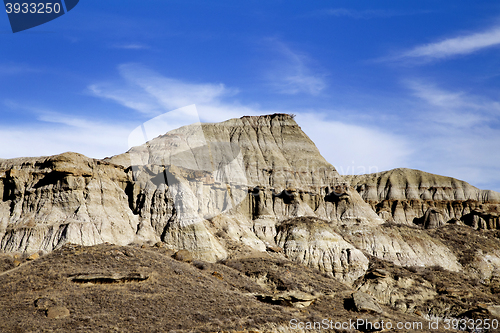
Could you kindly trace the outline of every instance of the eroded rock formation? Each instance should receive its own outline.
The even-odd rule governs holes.
[[[355,176],[344,176],[345,181],[355,188],[364,200],[368,202],[381,218],[387,221],[411,225],[421,225],[427,228],[433,228],[441,226],[447,223],[463,223],[477,229],[500,229],[500,193],[488,190],[480,190],[463,181],[448,177],[436,175],[413,169],[401,168],[378,173]]]
[[[58,246],[68,242],[86,245],[92,245],[107,242],[125,245],[135,240],[138,220],[129,207],[126,190],[131,178],[123,167],[105,162],[91,159],[77,153],[66,153],[57,156],[34,158],[23,158],[0,161],[0,192],[3,196],[0,202],[0,224],[1,250],[9,252],[21,252],[32,253],[40,250],[51,251]]]
[[[363,253],[345,240],[338,234],[324,221],[312,218],[294,218],[278,224],[276,240],[277,244],[284,249],[284,253],[291,259],[298,262],[317,269],[348,283],[352,283],[366,272],[369,261]]]
[[[244,117],[214,124],[194,124],[171,131],[123,154],[102,160],[91,159],[73,152],[49,157],[0,160],[0,249],[5,252],[33,253],[39,251],[49,252],[67,243],[93,245],[107,242],[120,245],[163,242],[168,249],[188,249],[195,258],[213,262],[247,253],[271,251],[321,271],[350,285],[366,274],[371,256],[407,267],[440,267],[452,272],[488,268],[487,279],[493,279],[499,270],[500,262],[496,253],[483,252],[474,266],[462,263],[460,256],[438,237],[434,237],[429,231],[451,223],[467,225],[477,229],[495,229],[499,227],[500,194],[492,191],[482,191],[456,179],[428,174],[417,170],[401,169],[370,175],[342,177],[321,155],[313,143],[288,114],[277,114],[259,117]]]

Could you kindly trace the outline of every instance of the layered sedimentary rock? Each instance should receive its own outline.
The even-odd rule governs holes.
[[[215,124],[196,124],[179,128],[132,149],[128,152],[102,161],[91,159],[75,153],[70,153],[49,157],[2,160],[0,164],[1,189],[3,194],[1,204],[1,248],[5,251],[34,252],[39,250],[50,251],[66,242],[90,245],[106,242],[126,244],[136,241],[164,242],[173,248],[184,248],[192,251],[200,258],[211,261],[222,259],[228,255],[221,234],[246,246],[262,251],[275,244],[276,224],[291,217],[306,216],[320,217],[334,223],[359,223],[377,225],[383,222],[352,188],[345,185],[333,166],[322,157],[312,141],[304,134],[291,116],[282,114],[260,117],[245,117]]]
[[[345,239],[359,249],[378,258],[392,262],[398,265],[407,267],[416,266],[424,267],[439,266],[451,271],[457,272],[462,268],[457,258],[451,250],[441,241],[432,237],[426,232],[417,228],[413,228],[402,225],[400,226],[390,224],[379,227],[361,226],[357,226],[353,228],[342,228],[341,233]]]
[[[176,129],[131,149],[126,153],[102,160],[91,159],[73,152],[49,157],[0,160],[0,250],[7,252],[20,252],[30,254],[39,250],[50,251],[67,243],[91,245],[107,242],[117,244],[163,242],[167,248],[190,250],[195,258],[213,262],[233,256],[237,253],[272,250],[307,265],[350,284],[366,272],[370,255],[403,266],[437,266],[456,272],[463,269],[462,263],[447,245],[419,227],[437,228],[451,221],[479,228],[497,228],[500,194],[490,191],[481,191],[461,181],[407,169],[372,175],[341,177],[332,165],[323,158],[314,144],[289,115],[277,114],[257,117],[244,117],[214,124],[194,124]],[[497,260],[488,259],[484,257],[493,277],[497,271]],[[393,222],[412,226],[396,226]]]
[[[500,193],[492,191],[478,189],[465,182],[449,177],[436,175],[413,169],[400,168],[384,172],[355,176],[345,176],[345,180],[358,191],[362,198],[371,205],[380,217],[388,221],[411,225],[418,224],[430,229],[449,223],[464,223],[477,229],[500,229]]]
[[[379,225],[383,222],[352,188],[345,185],[333,166],[322,157],[312,141],[304,134],[291,116],[282,114],[260,117],[245,117],[215,124],[196,124],[179,128],[132,149],[126,153],[106,160],[112,163],[118,163],[132,171],[134,179],[134,189],[131,201],[133,211],[139,215],[139,235],[157,237],[166,243],[200,253],[200,244],[195,244],[194,240],[205,239],[202,244],[211,244],[203,252],[217,254],[211,260],[220,259],[227,255],[223,248],[225,237],[260,251],[276,244],[276,224],[292,217],[307,216],[319,217],[334,223]],[[166,207],[163,202],[173,202],[172,211],[159,214],[158,203]]]
[[[313,218],[294,218],[279,224],[276,239],[277,244],[284,249],[284,253],[291,259],[317,269],[348,283],[352,283],[366,272],[369,261],[363,253],[345,240],[338,234],[324,221]]]
[[[91,159],[77,153],[67,153],[55,156],[36,158],[24,158],[0,161],[0,192],[2,196],[0,203],[0,225],[1,249],[10,252],[24,252],[49,251],[67,242],[90,245],[108,242],[119,244],[128,244],[135,239],[138,220],[129,208],[128,198],[125,192],[130,180],[130,174],[126,173],[123,167]]]
[[[291,116],[283,114],[257,117],[245,117],[214,124],[196,124],[183,127],[156,138],[141,146],[132,148],[129,152],[106,160],[110,162],[133,168],[135,177],[141,185],[149,181],[141,176],[145,167],[151,175],[150,179],[160,180],[166,172],[163,182],[168,183],[170,172],[164,171],[172,166],[182,170],[196,170],[199,174],[183,178],[199,199],[198,214],[205,218],[209,218],[239,205],[238,211],[252,218],[263,222],[281,220],[291,216],[314,215],[331,220],[345,221],[357,219],[372,223],[382,222],[355,192],[351,192],[333,166],[322,157],[312,141],[303,132]],[[350,201],[338,199],[344,194],[351,197]],[[176,182],[172,176],[171,182]]]

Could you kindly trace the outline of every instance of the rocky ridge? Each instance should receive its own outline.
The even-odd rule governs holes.
[[[365,201],[369,203],[382,219],[393,222],[410,225],[421,225],[425,228],[435,228],[448,223],[462,223],[477,229],[500,229],[500,193],[488,190],[480,190],[463,181],[448,177],[436,175],[413,169],[402,168],[373,174],[353,176],[345,176],[344,179],[355,188]]]
[[[0,250],[14,258],[4,261],[7,272],[24,263],[23,258],[37,261],[39,256],[60,249],[69,243],[90,246],[108,243],[128,247],[156,245],[166,253],[183,250],[173,257],[202,269],[211,263],[223,263],[252,276],[258,285],[274,288],[272,293],[261,290],[253,296],[279,306],[307,307],[322,298],[310,289],[296,288],[285,281],[288,273],[278,278],[274,273],[258,271],[264,255],[306,266],[327,277],[343,283],[359,304],[344,303],[345,309],[378,309],[380,305],[391,307],[400,314],[433,318],[477,316],[478,307],[495,317],[500,277],[500,243],[498,239],[500,196],[497,192],[480,190],[462,181],[409,169],[400,169],[360,176],[341,176],[320,154],[314,144],[289,115],[277,114],[259,117],[245,117],[214,124],[196,124],[179,128],[119,155],[98,161],[73,152],[47,157],[0,160]],[[149,274],[129,271],[120,272],[94,272],[72,275],[70,279],[90,281],[147,281]],[[432,276],[440,276],[455,282],[447,286]],[[480,294],[467,292],[474,286],[480,286]],[[53,316],[69,315],[59,307]],[[468,283],[460,287],[459,279]]]
[[[48,252],[68,242],[85,245],[93,245],[105,242],[122,245],[148,242],[152,244],[160,241],[173,249],[188,249],[196,258],[213,262],[233,257],[239,253],[281,248],[286,256],[351,284],[367,271],[369,255],[404,266],[439,266],[458,273],[463,267],[456,255],[442,242],[419,228],[439,227],[449,222],[467,224],[477,228],[496,228],[500,194],[492,191],[482,191],[458,180],[407,169],[398,169],[379,174],[342,177],[320,154],[314,144],[288,114],[275,114],[261,117],[244,117],[213,124],[194,124],[171,131],[125,153],[102,160],[96,160],[74,153],[38,158],[25,158],[0,161],[0,184],[2,192],[0,229],[1,249],[7,252],[32,253],[38,251]],[[497,263],[496,254],[491,254],[493,262]],[[314,218],[305,222],[300,217]]]

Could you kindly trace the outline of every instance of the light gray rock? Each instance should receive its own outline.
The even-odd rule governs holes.
[[[330,228],[326,222],[315,218],[295,218],[284,222],[278,225],[278,232],[276,238],[276,242],[284,251],[288,258],[324,272],[348,284],[352,284],[355,280],[364,274],[368,268],[369,261],[363,253],[347,242]]]
[[[316,216],[330,220],[346,222],[362,222],[379,224],[383,222],[352,188],[344,186],[342,191],[343,180],[333,166],[322,157],[312,141],[302,131],[290,115],[277,114],[267,116],[233,119],[217,124],[196,124],[182,127],[152,140],[144,145],[132,148],[129,152],[106,160],[113,163],[119,163],[134,170],[134,177],[144,188],[150,181],[156,185],[150,187],[152,192],[159,183],[174,183],[184,178],[182,194],[193,199],[180,198],[169,189],[174,205],[190,206],[190,210],[206,220],[223,213],[239,213],[256,222],[255,227],[262,238],[267,240],[275,235],[272,225],[287,218],[302,216]]]
[[[397,265],[406,267],[415,266],[427,267],[432,266],[440,266],[450,271],[460,271],[463,267],[459,264],[458,259],[448,247],[440,241],[432,237],[423,230],[418,229],[405,226],[389,226],[376,227],[366,226],[352,226],[348,228],[342,228],[340,231],[344,239],[359,249],[378,258],[392,262]]]
[[[461,181],[408,169],[398,169],[379,174],[341,177],[332,165],[323,158],[314,144],[288,114],[276,114],[258,117],[244,117],[213,124],[194,124],[173,130],[127,152],[101,161],[70,153],[47,157],[0,160],[0,251],[29,253],[50,251],[67,243],[90,245],[106,242],[123,245],[133,242],[155,244],[161,240],[169,250],[189,250],[195,259],[212,262],[228,257],[235,244],[259,252],[279,245],[288,257],[319,269],[350,284],[366,271],[368,260],[362,251],[403,266],[441,266],[454,272],[461,269],[456,257],[446,246],[421,230],[391,228],[383,225],[385,220],[412,225],[417,222],[428,228],[436,228],[452,219],[479,229],[490,229],[500,227],[500,194],[490,191],[481,191]],[[497,259],[493,257],[477,263],[492,275],[497,273]],[[286,221],[302,217],[322,219],[321,227],[313,223],[294,224]]]
[[[444,220],[443,222],[443,217],[441,213],[435,209],[429,208],[426,212],[423,217],[423,224],[424,228],[429,229],[436,228],[441,226],[445,224]]]
[[[379,216],[388,221],[412,225],[417,224],[432,228],[442,225],[451,221],[460,220],[476,229],[495,229],[500,228],[500,193],[488,190],[481,190],[463,181],[448,177],[427,173],[422,171],[404,168],[399,168],[383,172],[363,175],[345,176],[345,181],[356,189],[364,200],[369,203]]]
[[[63,244],[69,242],[85,245],[91,245],[107,242],[125,245],[135,240],[138,221],[128,206],[128,198],[124,190],[131,176],[122,167],[91,159],[77,153],[66,153],[50,157],[1,160],[0,165],[0,191],[5,194],[1,206],[0,247],[3,251],[31,253],[41,251],[50,251]]]
[[[359,291],[371,295],[380,304],[392,306],[398,308],[403,312],[411,311],[417,305],[422,305],[427,301],[434,298],[437,294],[432,284],[425,280],[421,280],[417,281],[409,276],[397,276],[397,279],[386,271],[380,274],[380,270],[375,270],[356,281],[354,288]]]
[[[352,296],[355,307],[358,312],[368,312],[375,313],[379,314],[383,312],[383,310],[372,296],[366,293],[358,291],[358,292],[353,293]]]
[[[175,248],[185,248],[190,250],[196,258],[208,261],[214,261],[228,256],[224,246],[214,235],[222,232],[231,239],[260,251],[265,251],[266,245],[275,243],[276,224],[291,217],[316,216],[339,223],[357,223],[376,225],[384,223],[352,188],[344,185],[334,167],[326,162],[312,142],[289,115],[278,114],[268,116],[233,119],[218,124],[196,124],[179,128],[156,138],[141,146],[132,148],[129,152],[106,160],[132,169],[134,178],[132,208],[139,216],[138,235],[146,239],[158,237]]]
[[[494,191],[478,189],[463,181],[449,177],[432,174],[418,170],[403,168],[399,168],[388,171],[370,174],[349,176],[344,177],[347,182],[356,188],[364,200],[369,201],[394,200],[443,200],[447,201],[456,200],[460,201],[471,200],[482,202],[500,202],[500,193]]]

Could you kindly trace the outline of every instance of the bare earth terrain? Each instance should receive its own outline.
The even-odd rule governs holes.
[[[360,319],[375,321],[402,321],[427,323],[424,318],[414,315],[404,315],[389,306],[382,306],[383,313],[367,312],[358,312],[352,300],[354,290],[318,272],[271,254],[262,254],[241,259],[231,259],[217,264],[195,261],[189,263],[171,259],[172,252],[162,247],[135,247],[104,244],[90,247],[68,245],[36,260],[23,262],[19,267],[5,271],[0,277],[0,328],[2,332],[165,332],[273,331],[289,327],[291,318],[306,322],[320,322],[324,319],[343,322]],[[427,272],[416,273],[378,261],[373,264],[373,270],[382,268],[397,277],[412,277],[419,281],[447,274],[439,271],[437,275]],[[486,289],[466,297],[472,303],[496,300]],[[67,309],[68,313],[59,318],[48,318],[53,308]],[[442,302],[461,303],[460,299],[447,295],[442,295]],[[314,300],[309,306],[296,308],[293,304],[310,299]],[[295,296],[288,302],[272,296],[284,295],[288,292]],[[449,286],[457,285],[456,278]],[[371,279],[377,280],[379,276],[375,274]]]

